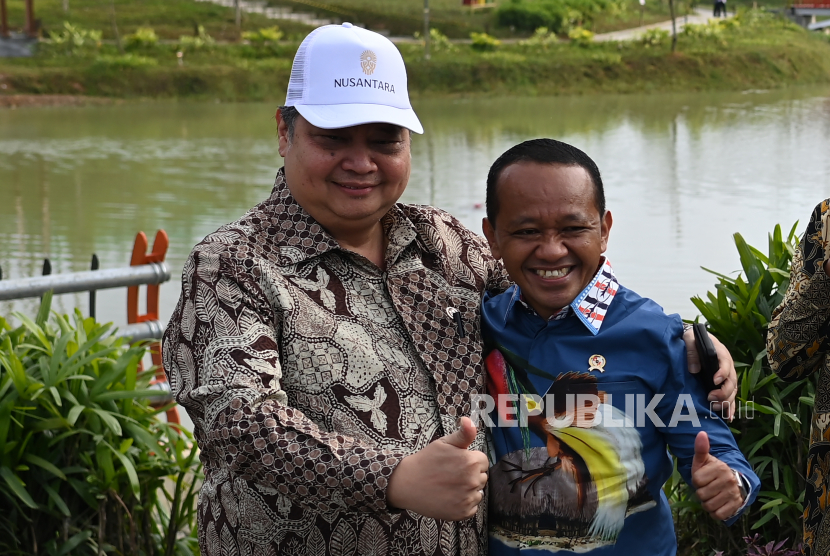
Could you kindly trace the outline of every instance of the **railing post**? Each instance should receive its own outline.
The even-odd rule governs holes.
[[[9,34],[8,21],[7,11],[6,0],[0,0],[0,38],[9,38]]]
[[[96,290],[89,290],[89,316],[95,319],[96,317]],[[99,269],[99,262],[97,254],[93,254],[92,257],[90,270],[94,271]]]
[[[139,297],[138,286],[128,287],[127,312],[128,325],[151,320],[159,320],[159,284],[147,285],[146,308],[146,313],[139,314]],[[147,253],[148,245],[147,235],[140,231],[136,237],[130,265],[133,266],[164,262],[169,244],[168,236],[164,230],[159,230],[156,235],[151,253]],[[161,352],[161,342],[153,342],[150,346],[152,360],[157,369],[156,377],[152,383],[159,383],[168,382],[163,367]],[[166,412],[168,423],[181,424],[176,406],[174,406]]]
[[[37,36],[36,24],[34,12],[33,0],[25,0],[26,22],[26,32],[29,37],[33,38]]]

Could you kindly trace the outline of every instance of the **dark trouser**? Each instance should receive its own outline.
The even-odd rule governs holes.
[[[722,17],[720,16],[727,17],[726,10],[726,6],[725,2],[720,1],[716,1],[714,5],[714,11],[713,16],[716,17]]]

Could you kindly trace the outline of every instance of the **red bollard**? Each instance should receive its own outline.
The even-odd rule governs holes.
[[[128,325],[151,320],[159,320],[159,294],[160,284],[147,285],[146,310],[145,314],[139,314],[139,286],[128,286],[127,307],[127,315]],[[152,251],[147,254],[148,240],[144,232],[139,232],[136,237],[130,265],[134,266],[164,262],[169,244],[168,236],[164,230],[159,230],[154,240]],[[168,382],[163,367],[161,352],[161,342],[153,342],[150,346],[152,361],[158,368],[152,384]],[[177,407],[174,406],[166,411],[167,422],[179,425],[180,421]]]

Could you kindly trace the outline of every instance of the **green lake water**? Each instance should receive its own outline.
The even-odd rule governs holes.
[[[614,222],[608,255],[622,283],[660,302],[668,311],[692,317],[697,313],[688,298],[711,289],[714,279],[700,265],[727,273],[740,267],[731,234],[740,231],[749,242],[765,250],[767,233],[777,222],[789,227],[797,220],[804,221],[815,204],[830,195],[830,88],[710,94],[489,99],[429,99],[414,102],[427,133],[414,139],[412,178],[402,201],[433,204],[448,210],[479,232],[489,163],[510,146],[528,138],[548,136],[572,143],[592,155],[601,169]],[[168,259],[175,279],[162,287],[162,318],[169,317],[178,296],[178,276],[187,253],[201,238],[268,196],[281,160],[277,151],[274,104],[224,104],[181,102],[136,102],[94,107],[0,110],[0,265],[4,279],[39,275],[44,257],[51,258],[54,273],[87,270],[92,252],[98,253],[103,268],[127,265],[135,233],[166,229],[171,241]],[[98,318],[125,322],[125,290],[100,292]],[[86,295],[58,296],[56,309],[86,308]],[[0,302],[0,316],[14,310],[35,311],[36,301]]]

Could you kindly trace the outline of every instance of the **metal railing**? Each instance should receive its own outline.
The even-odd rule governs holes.
[[[0,281],[0,301],[38,297],[50,290],[55,294],[73,293],[132,286],[151,284],[160,284],[169,280],[171,275],[169,269],[164,262],[121,268],[85,271],[36,277]]]
[[[166,327],[159,319],[159,285],[170,280],[171,276],[170,270],[164,261],[169,243],[166,233],[161,229],[157,234],[149,255],[147,236],[141,231],[136,238],[129,267],[100,270],[97,255],[92,255],[91,270],[53,275],[51,261],[44,258],[42,276],[9,280],[4,280],[0,267],[0,301],[6,301],[38,297],[51,290],[55,294],[89,292],[89,315],[94,318],[96,310],[96,290],[128,287],[127,304],[127,325],[115,330],[114,336],[128,339],[130,343],[146,340],[156,340],[150,347],[150,353],[154,364],[159,368],[152,387],[159,390],[159,396],[150,400],[156,405],[165,405],[174,400],[162,366],[160,341]],[[139,314],[139,303],[138,286],[147,285],[146,308],[144,314]],[[167,411],[168,422],[179,423],[177,408],[173,407]]]

